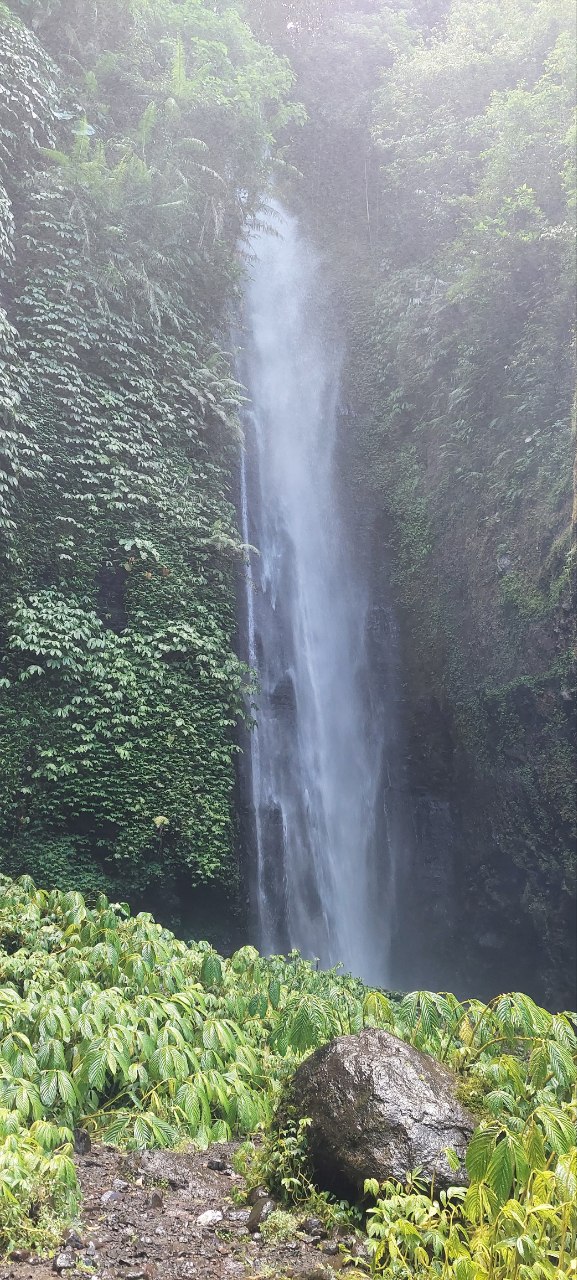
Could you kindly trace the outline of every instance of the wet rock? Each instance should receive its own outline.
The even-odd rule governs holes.
[[[320,1239],[326,1238],[328,1234],[321,1220],[317,1217],[312,1216],[307,1218],[299,1224],[299,1230],[313,1238]]]
[[[247,1196],[247,1200],[248,1204],[253,1205],[261,1198],[266,1198],[269,1194],[267,1189],[264,1185],[260,1185],[251,1189]]]
[[[219,1210],[205,1210],[196,1220],[198,1225],[204,1228],[212,1227],[219,1223],[223,1220],[223,1213]]]
[[[53,1271],[60,1273],[66,1270],[75,1268],[77,1259],[75,1251],[71,1249],[66,1249],[57,1254],[53,1261],[52,1267]]]
[[[222,1158],[213,1157],[207,1161],[207,1168],[211,1170],[221,1172],[225,1172],[226,1168],[227,1168],[226,1161]]]
[[[456,1097],[456,1079],[441,1063],[384,1031],[370,1028],[357,1035],[343,1036],[316,1051],[297,1068],[291,1087],[291,1100],[300,1114],[312,1119],[306,1136],[312,1165],[320,1186],[351,1200],[362,1194],[365,1178],[404,1180],[413,1169],[420,1168],[423,1177],[440,1189],[453,1185],[467,1185],[464,1157],[475,1124]],[[460,1161],[458,1170],[452,1170],[445,1153],[447,1148],[454,1149]]]
[[[83,1156],[87,1155],[91,1152],[92,1146],[91,1140],[87,1130],[80,1128],[74,1128],[74,1150],[75,1154]]]
[[[31,1251],[24,1249],[16,1249],[8,1254],[8,1260],[15,1262],[27,1262],[31,1257]]]
[[[274,1211],[276,1207],[274,1200],[268,1196],[260,1196],[254,1203],[247,1221],[247,1225],[249,1232],[256,1233],[262,1224]]]

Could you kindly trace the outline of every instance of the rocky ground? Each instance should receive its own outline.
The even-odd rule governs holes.
[[[56,1274],[67,1280],[91,1276],[96,1280],[255,1280],[330,1280],[347,1275],[342,1236],[327,1237],[317,1219],[295,1219],[298,1229],[293,1238],[280,1242],[265,1239],[258,1227],[274,1206],[264,1195],[251,1205],[241,1205],[244,1179],[232,1169],[233,1144],[212,1146],[208,1152],[122,1152],[106,1146],[93,1147],[86,1155],[76,1157],[83,1196],[81,1219],[52,1258],[41,1260],[19,1253],[0,1263],[0,1280],[55,1280]],[[346,1243],[357,1251],[352,1237]]]

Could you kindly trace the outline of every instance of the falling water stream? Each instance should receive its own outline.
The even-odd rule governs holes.
[[[386,716],[372,686],[368,646],[369,597],[365,582],[355,568],[340,504],[335,464],[341,353],[322,318],[328,315],[320,259],[299,230],[296,219],[274,206],[274,231],[258,230],[251,241],[254,260],[246,290],[243,378],[251,400],[245,419],[246,445],[242,478],[243,539],[253,547],[246,573],[246,644],[249,662],[258,677],[254,729],[250,735],[248,793],[254,906],[261,949],[271,954],[296,948],[328,967],[341,962],[346,969],[373,982],[386,981],[393,887],[382,787]]]

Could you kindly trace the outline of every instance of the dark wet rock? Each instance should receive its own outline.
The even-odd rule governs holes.
[[[85,1248],[85,1242],[76,1230],[72,1229],[67,1232],[64,1240],[64,1244],[67,1249],[80,1250]]]
[[[317,1217],[311,1216],[299,1223],[299,1229],[308,1235],[313,1238],[320,1239],[326,1238],[328,1234],[321,1220]]]
[[[74,1150],[75,1154],[83,1156],[87,1155],[91,1152],[92,1146],[91,1140],[87,1130],[80,1128],[74,1128]]]
[[[313,1170],[321,1187],[352,1200],[362,1194],[365,1178],[405,1180],[410,1171],[419,1168],[424,1178],[440,1189],[453,1185],[467,1185],[464,1157],[475,1123],[457,1099],[455,1077],[445,1066],[385,1031],[370,1028],[357,1035],[340,1037],[312,1054],[297,1069],[291,1087],[291,1100],[300,1115],[311,1118],[307,1139]],[[454,1149],[460,1162],[458,1171],[451,1169],[445,1150]]]
[[[268,1196],[260,1196],[254,1203],[247,1222],[248,1232],[253,1233],[258,1232],[260,1227],[274,1211],[276,1207],[275,1202]]]
[[[211,1170],[219,1172],[225,1172],[227,1167],[226,1162],[223,1158],[217,1157],[208,1160],[206,1167]]]

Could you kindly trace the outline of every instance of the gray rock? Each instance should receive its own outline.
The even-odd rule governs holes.
[[[267,1188],[263,1185],[255,1186],[248,1192],[247,1199],[248,1204],[253,1205],[260,1199],[265,1198],[269,1195]]]
[[[101,1199],[101,1205],[107,1206],[113,1203],[120,1202],[122,1199],[122,1195],[118,1191],[110,1190],[102,1194]]]
[[[85,1247],[85,1242],[76,1230],[72,1229],[67,1232],[64,1242],[64,1245],[66,1249],[80,1250]]]
[[[241,1208],[237,1209],[229,1210],[227,1216],[228,1220],[238,1223],[246,1224],[250,1215],[250,1208]]]
[[[202,1227],[209,1227],[214,1226],[223,1220],[223,1213],[219,1210],[205,1210],[196,1220],[198,1225]]]
[[[254,1234],[258,1232],[261,1225],[273,1213],[276,1208],[275,1201],[268,1196],[261,1196],[254,1203],[247,1221],[247,1225],[248,1231]]]
[[[475,1123],[456,1097],[456,1079],[445,1066],[385,1031],[370,1028],[357,1035],[340,1037],[312,1054],[297,1069],[291,1087],[291,1100],[300,1115],[311,1118],[312,1123],[306,1134],[312,1165],[320,1187],[353,1200],[363,1193],[364,1179],[375,1178],[382,1182],[390,1178],[403,1182],[411,1171],[420,1169],[425,1180],[439,1189],[468,1183],[463,1160]],[[459,1170],[452,1171],[445,1152],[452,1147],[460,1160]]]
[[[146,1150],[139,1154],[139,1172],[148,1178],[156,1182],[165,1182],[171,1190],[185,1190],[189,1188],[190,1182],[190,1172],[186,1167],[186,1159],[183,1155],[165,1151]]]
[[[69,1269],[75,1268],[76,1264],[76,1253],[70,1249],[66,1249],[57,1254],[53,1261],[52,1268],[55,1272],[59,1273]]]

